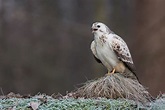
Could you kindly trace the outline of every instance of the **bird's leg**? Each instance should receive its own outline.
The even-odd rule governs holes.
[[[114,67],[113,69],[110,73],[109,69],[107,75],[111,75],[115,73],[116,69]]]
[[[114,74],[116,70],[114,67],[111,73],[112,74]]]

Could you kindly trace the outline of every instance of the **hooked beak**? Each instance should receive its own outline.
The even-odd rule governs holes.
[[[92,34],[93,33],[99,29],[94,28],[90,29],[92,30]]]

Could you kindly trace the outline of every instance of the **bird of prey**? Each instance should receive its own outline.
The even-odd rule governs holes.
[[[94,56],[97,61],[97,62],[101,63],[106,67],[108,71],[108,75],[110,75],[116,73],[120,73],[124,75],[124,76],[128,78],[137,79],[135,72],[135,67],[129,50],[126,43],[125,43],[123,39],[110,30],[106,25],[100,22],[94,22],[92,26],[92,32],[94,35],[94,39],[91,44],[91,49]]]

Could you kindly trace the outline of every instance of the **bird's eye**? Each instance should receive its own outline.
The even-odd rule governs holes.
[[[100,25],[97,25],[98,28],[100,28]]]

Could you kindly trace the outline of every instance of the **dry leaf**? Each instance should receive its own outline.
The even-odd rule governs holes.
[[[33,110],[37,110],[40,104],[39,102],[30,102],[30,106],[32,109]]]

